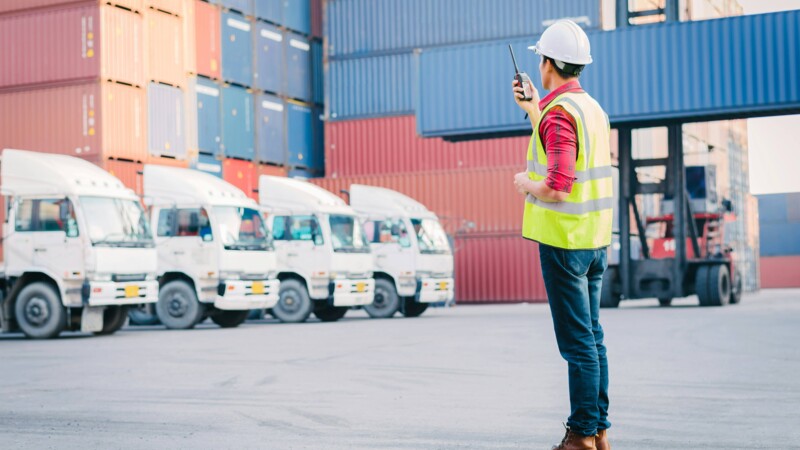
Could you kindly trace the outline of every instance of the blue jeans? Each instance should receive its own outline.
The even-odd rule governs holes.
[[[607,265],[606,249],[590,250],[565,250],[540,244],[539,249],[543,276],[548,297],[559,351],[568,364],[571,413],[566,424],[572,431],[585,436],[595,435],[598,430],[608,429],[611,425],[608,419],[608,368],[603,329],[599,322],[599,305],[603,275]]]

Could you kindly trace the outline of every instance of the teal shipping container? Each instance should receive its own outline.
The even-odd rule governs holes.
[[[241,86],[227,85],[222,88],[222,131],[223,153],[225,157],[249,160],[254,159],[253,95]]]

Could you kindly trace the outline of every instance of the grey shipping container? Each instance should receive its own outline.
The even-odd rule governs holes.
[[[148,145],[150,154],[160,156],[166,156],[184,160],[187,156],[185,130],[185,123],[186,115],[184,111],[185,104],[184,95],[180,89],[169,86],[153,83],[149,83],[148,88],[148,130],[149,134]]]

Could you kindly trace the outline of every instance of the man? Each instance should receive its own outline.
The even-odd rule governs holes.
[[[608,449],[608,369],[602,329],[598,321],[601,284],[606,265],[606,248],[611,242],[613,198],[610,159],[608,118],[598,103],[582,90],[578,79],[583,68],[592,62],[588,37],[579,26],[567,19],[552,24],[531,49],[541,56],[539,68],[543,87],[551,92],[540,102],[536,91],[531,101],[523,101],[522,88],[514,80],[513,87],[516,102],[529,116],[534,130],[528,150],[528,171],[516,175],[514,181],[519,192],[526,195],[523,237],[538,242],[542,269],[559,350],[568,365],[571,410],[564,439],[554,450]]]

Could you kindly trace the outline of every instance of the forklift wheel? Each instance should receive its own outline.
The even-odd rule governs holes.
[[[732,284],[733,288],[731,292],[730,301],[731,304],[737,304],[741,302],[742,294],[743,290],[742,277],[740,270],[736,270],[734,279]]]
[[[710,266],[702,266],[698,268],[696,279],[696,290],[699,300],[700,306],[723,306],[729,303],[731,298],[731,287],[729,271],[726,265],[721,264]]]
[[[600,308],[617,308],[621,300],[620,295],[614,293],[613,287],[617,277],[617,267],[612,267],[607,269],[604,275],[602,285],[600,303]]]

